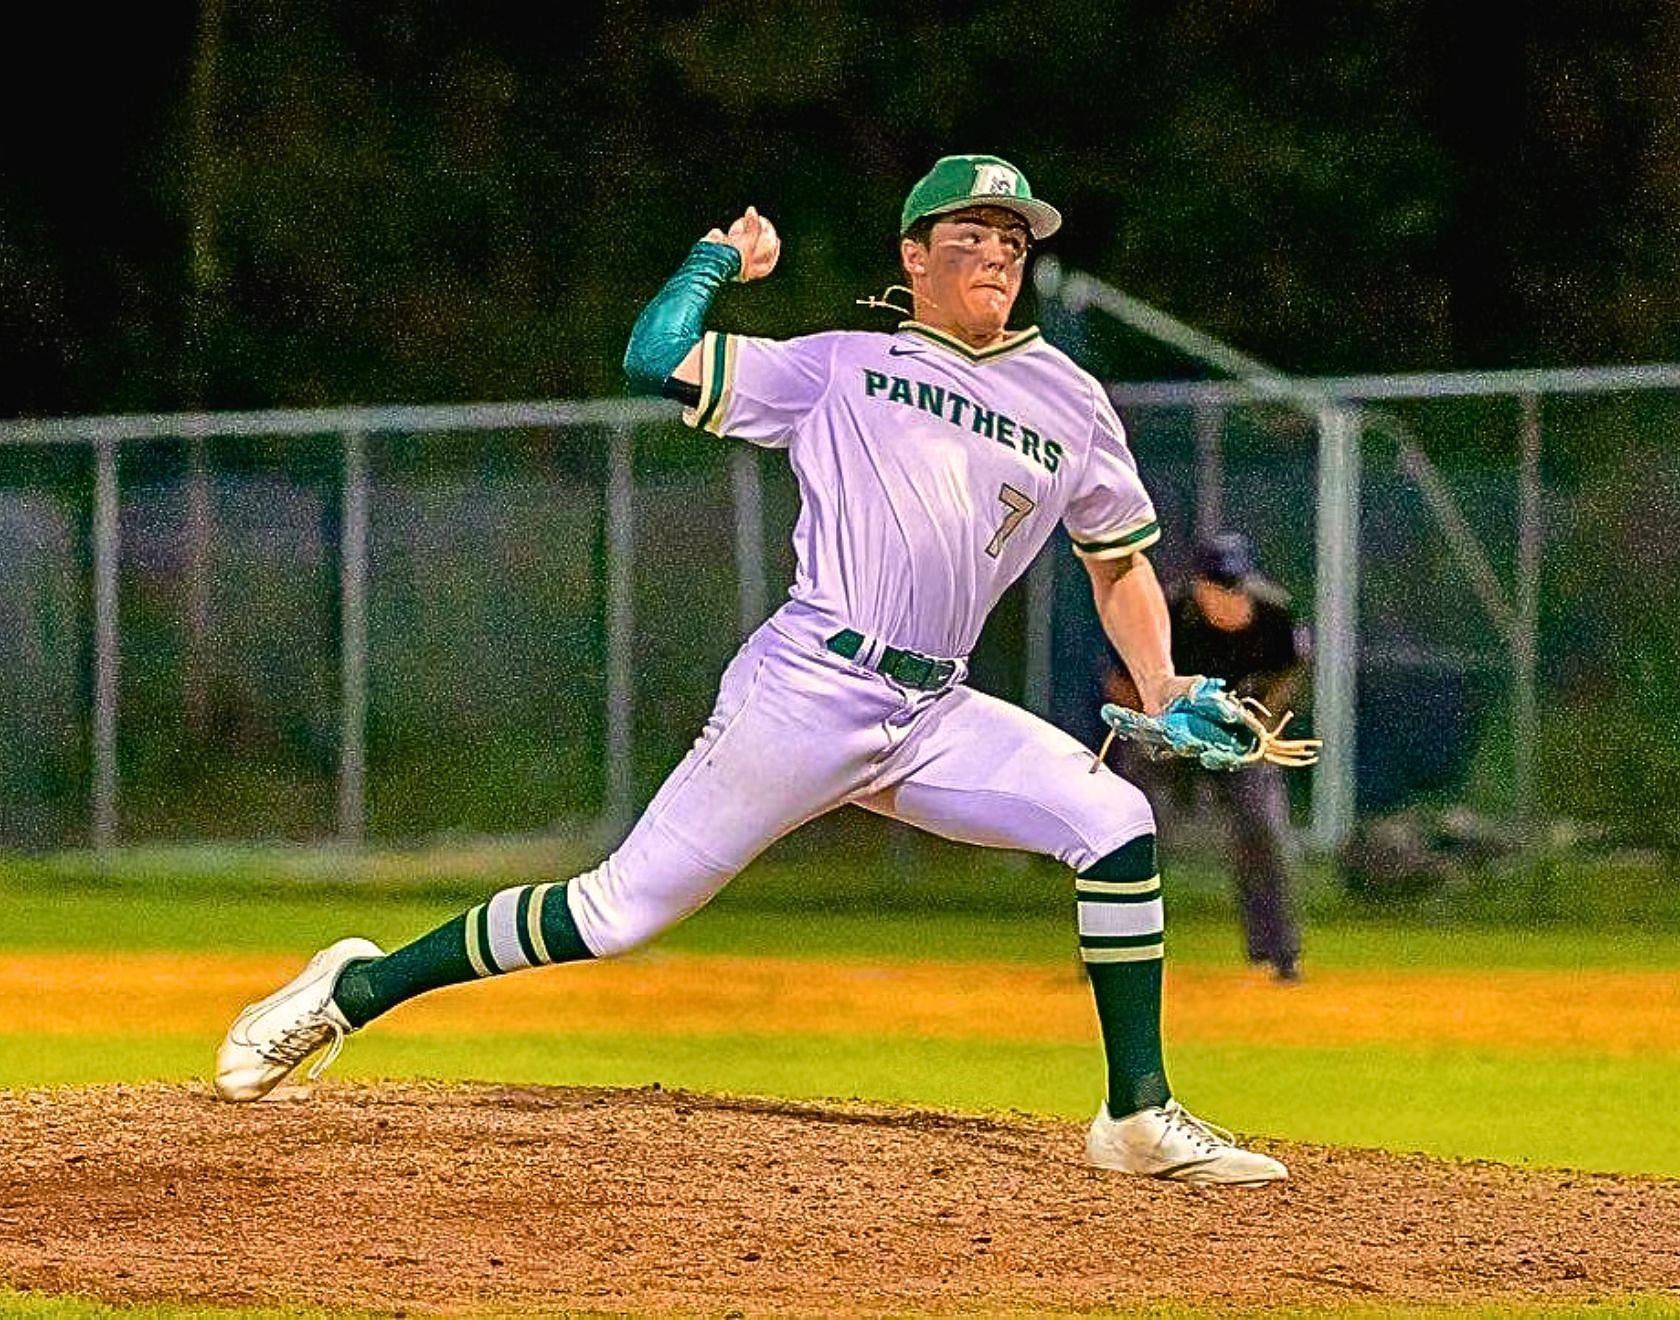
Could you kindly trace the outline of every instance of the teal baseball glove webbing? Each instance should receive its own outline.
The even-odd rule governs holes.
[[[1290,711],[1270,726],[1271,712],[1253,698],[1238,699],[1226,691],[1222,679],[1202,678],[1184,695],[1174,698],[1156,717],[1116,704],[1104,704],[1099,714],[1111,730],[1093,764],[1100,763],[1116,736],[1137,744],[1152,757],[1194,759],[1207,769],[1237,770],[1263,761],[1290,769],[1316,764],[1321,739],[1291,739],[1280,736],[1293,715]]]

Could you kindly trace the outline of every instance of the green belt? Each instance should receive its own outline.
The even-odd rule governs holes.
[[[920,690],[933,690],[944,686],[956,672],[957,662],[950,660],[937,659],[914,652],[886,646],[872,667],[877,672],[909,688]],[[827,639],[825,644],[827,649],[848,659],[856,659],[863,645],[864,636],[854,630],[846,629]]]

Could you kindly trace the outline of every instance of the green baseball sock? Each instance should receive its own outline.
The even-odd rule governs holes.
[[[1124,845],[1076,877],[1080,950],[1094,994],[1107,1063],[1109,1115],[1118,1119],[1143,1108],[1164,1105],[1172,1096],[1165,1077],[1160,1030],[1164,924],[1154,834],[1146,834]]]
[[[431,990],[523,968],[579,960],[593,956],[584,943],[569,910],[564,883],[509,888],[384,957],[348,963],[335,988],[332,999],[353,1027],[359,1027],[400,1003]]]

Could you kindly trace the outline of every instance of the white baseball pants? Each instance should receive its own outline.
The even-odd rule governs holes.
[[[956,683],[934,692],[916,692],[823,648],[823,639],[844,625],[790,604],[746,641],[724,673],[715,707],[691,751],[670,775],[620,847],[602,865],[570,882],[567,897],[581,937],[596,956],[616,955],[645,942],[699,909],[767,846],[802,823],[851,802],[954,840],[1055,856],[1078,872],[1155,826],[1144,794],[1103,765],[1092,774],[1092,753],[1064,732],[1024,710]]]

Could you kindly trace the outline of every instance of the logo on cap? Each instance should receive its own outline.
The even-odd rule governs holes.
[[[974,181],[970,195],[997,195],[1012,196],[1016,195],[1019,177],[1018,172],[1005,165],[986,163],[976,165]]]

